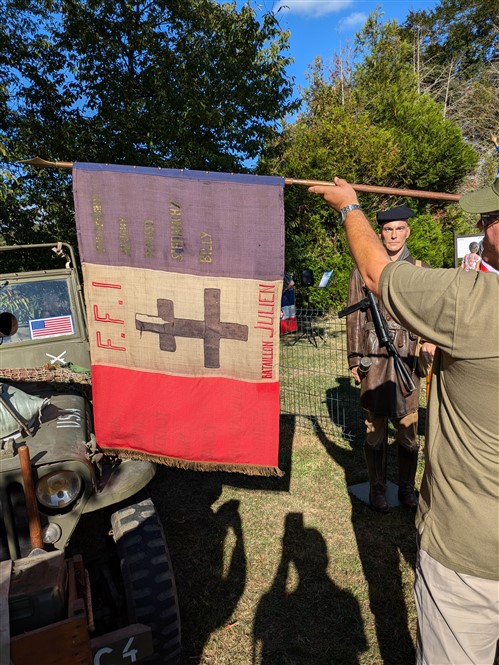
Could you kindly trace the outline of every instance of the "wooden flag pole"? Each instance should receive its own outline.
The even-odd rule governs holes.
[[[460,195],[456,194],[433,192],[421,190],[415,190],[386,187],[372,185],[352,184],[353,189],[359,192],[363,192],[380,194],[404,196],[413,198],[434,199],[448,201],[459,201]],[[328,182],[324,181],[312,180],[285,178],[285,185],[302,185],[310,187],[315,185],[326,186],[334,186],[335,182]]]
[[[352,184],[353,189],[359,192],[401,196],[413,198],[428,199],[447,201],[459,201],[460,195],[456,194],[435,192],[420,190],[401,189],[397,188],[358,184]],[[39,157],[35,157],[27,160],[18,160],[18,163],[39,167],[52,167],[66,169],[70,169],[74,166],[72,162],[66,162],[48,161]],[[334,186],[334,182],[304,179],[284,178],[285,185],[301,185],[310,187],[315,185],[328,186]]]

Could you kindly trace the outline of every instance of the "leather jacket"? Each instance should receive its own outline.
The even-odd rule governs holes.
[[[381,301],[378,301],[380,311],[387,323],[395,346],[399,354],[413,378],[416,388],[411,394],[407,392],[395,369],[393,358],[390,357],[385,347],[380,347],[374,327],[370,310],[358,310],[347,316],[347,351],[349,368],[358,366],[361,358],[366,355],[371,358],[372,364],[367,374],[361,381],[361,395],[360,399],[362,407],[380,416],[400,418],[419,409],[420,380],[417,371],[417,360],[415,356],[418,339],[417,335],[400,326],[390,315]],[[348,306],[356,303],[365,298],[364,284],[358,269],[354,268],[350,276],[348,295]],[[410,256],[404,259],[413,264],[417,262]],[[428,268],[427,264],[421,264]]]

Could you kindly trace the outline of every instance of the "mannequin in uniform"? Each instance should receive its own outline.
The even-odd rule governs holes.
[[[386,494],[387,419],[391,419],[397,431],[396,438],[398,461],[398,496],[401,504],[413,510],[417,507],[417,498],[414,485],[418,456],[417,428],[420,385],[416,353],[418,345],[418,337],[395,322],[380,301],[380,310],[387,323],[396,348],[416,384],[416,390],[408,394],[397,374],[393,360],[384,347],[380,347],[369,310],[358,310],[347,317],[347,343],[348,363],[356,382],[361,384],[361,405],[366,411],[366,438],[364,447],[370,486],[369,503],[374,510],[384,513],[389,510]],[[415,213],[406,206],[399,206],[390,210],[377,213],[377,221],[380,228],[379,235],[391,261],[404,261],[429,267],[416,261],[405,246],[410,233],[409,220]],[[352,272],[349,283],[348,307],[365,298],[364,283],[356,267]],[[421,346],[421,356],[429,368],[436,346],[425,342]],[[371,360],[370,369],[363,378],[359,372],[360,358],[368,356]]]

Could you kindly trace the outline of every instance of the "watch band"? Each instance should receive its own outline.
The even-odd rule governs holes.
[[[340,209],[340,221],[342,225],[344,224],[346,217],[346,215],[350,212],[354,210],[360,210],[361,208],[362,207],[358,204],[350,204]]]

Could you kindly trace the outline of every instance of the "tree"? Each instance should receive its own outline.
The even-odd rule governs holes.
[[[426,57],[444,66],[453,60],[456,72],[464,72],[468,78],[472,69],[481,69],[483,63],[492,61],[499,56],[498,23],[497,4],[495,0],[443,0],[432,9],[410,12],[404,25],[406,37],[417,30],[419,46]]]
[[[499,26],[496,1],[492,0],[469,1],[461,0],[442,0],[433,10],[410,12],[403,28],[403,34],[414,43],[414,71],[417,77],[419,91],[428,93],[442,108],[444,117],[453,121],[461,130],[466,139],[480,155],[474,187],[489,182],[498,167],[490,138],[491,133],[497,133],[499,129]]]
[[[411,44],[405,39],[395,21],[382,25],[380,13],[373,12],[359,36],[358,47],[362,57],[352,66],[339,58],[331,70],[325,73],[320,60],[315,61],[310,78],[311,84],[304,96],[306,106],[294,122],[285,126],[284,131],[268,149],[259,166],[262,172],[285,174],[290,177],[331,181],[334,175],[339,175],[352,182],[437,191],[454,191],[477,162],[475,153],[465,142],[459,128],[444,117],[437,103],[428,95],[418,93],[416,76],[413,69]],[[319,199],[312,197],[302,188],[289,187],[285,192],[287,269],[298,277],[304,268],[311,268],[317,278],[326,268],[335,270],[329,289],[312,292],[310,299],[312,305],[337,307],[345,303],[349,273],[352,265],[337,215]],[[462,215],[438,203],[428,204],[421,201],[363,195],[360,199],[367,216],[374,220],[376,211],[406,202],[418,213],[411,226],[413,232],[410,245],[417,249],[416,255],[436,267],[453,265],[453,228],[467,226]]]
[[[292,83],[285,73],[290,60],[286,55],[288,34],[282,31],[274,14],[268,12],[259,17],[249,3],[238,10],[235,2],[220,4],[214,0],[148,1],[108,0],[6,0],[6,19],[2,33],[0,60],[5,75],[7,98],[4,109],[6,121],[6,141],[9,151],[20,159],[36,154],[62,161],[91,161],[243,172],[245,160],[257,158],[262,144],[279,130],[280,118],[297,107],[292,98]],[[21,183],[1,217],[2,230],[13,241],[26,241],[27,236],[64,229],[71,221],[67,174],[34,178],[23,170]]]
[[[302,114],[294,123],[286,125],[283,132],[259,164],[259,171],[266,173],[284,174],[291,178],[310,178],[329,181],[337,174],[353,182],[376,183],[387,181],[392,171],[398,168],[400,159],[396,144],[387,131],[374,125],[366,113],[355,113],[349,100],[344,106],[341,101],[344,90],[333,84],[327,93],[316,79],[317,100],[310,99],[310,109]],[[325,269],[334,269],[334,276],[327,290],[312,290],[309,301],[312,306],[340,305],[344,303],[349,271],[352,265],[345,239],[336,214],[319,198],[310,196],[304,187],[290,186],[285,191],[286,217],[286,262],[288,269],[298,277],[303,269],[312,269],[317,280]],[[365,196],[362,200],[368,214],[382,204],[377,197]]]
[[[398,145],[401,158],[401,167],[396,176],[399,185],[417,189],[431,189],[439,191],[452,191],[476,165],[477,157],[472,148],[466,144],[462,135],[456,124],[445,119],[439,106],[430,95],[419,93],[412,63],[412,47],[395,21],[382,24],[379,12],[373,12],[358,38],[359,46],[368,52],[354,75],[355,93],[358,104],[366,108],[374,122],[391,132]]]

